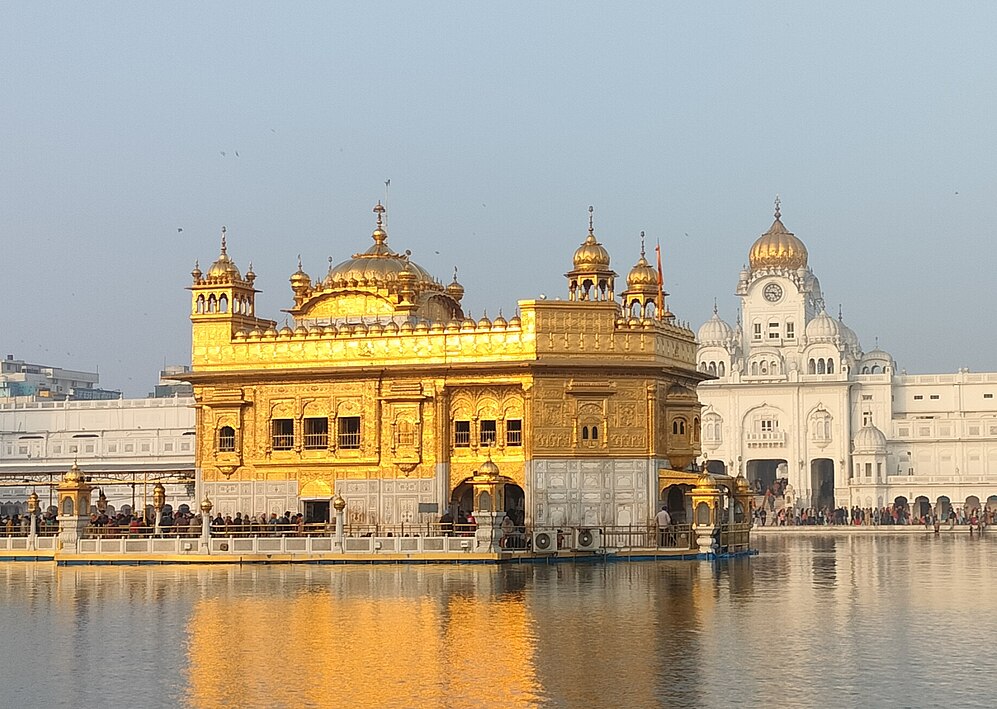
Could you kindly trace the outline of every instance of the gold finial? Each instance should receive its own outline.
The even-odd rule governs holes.
[[[298,271],[302,271],[302,261],[300,253],[299,255],[298,253],[297,258]]]
[[[592,205],[588,206],[589,216],[589,225],[588,229],[589,235],[594,235],[594,226],[593,217],[594,209]]]
[[[453,271],[453,281],[455,284],[458,280],[458,268],[455,264]]]
[[[640,254],[642,258],[645,258],[645,231],[642,230],[640,233],[641,241],[641,249]]]
[[[717,300],[718,299],[714,298],[713,311],[714,315],[718,315],[718,311]]]
[[[842,313],[842,306],[839,302],[838,313],[838,318],[840,322],[843,318]]]
[[[225,255],[227,254],[227,250],[226,235],[227,231],[225,226],[221,226],[221,254]]]
[[[775,219],[779,220],[781,217],[781,201],[778,193],[775,198],[775,209],[774,213]]]
[[[373,212],[377,214],[376,228],[372,234],[372,238],[374,239],[376,244],[380,245],[384,243],[387,235],[384,229],[384,218],[385,208],[379,200],[377,204],[373,209]]]

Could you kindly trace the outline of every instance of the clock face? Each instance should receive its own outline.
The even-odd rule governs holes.
[[[776,283],[769,283],[764,287],[763,294],[766,300],[773,303],[777,302],[782,298],[783,292],[781,286]]]

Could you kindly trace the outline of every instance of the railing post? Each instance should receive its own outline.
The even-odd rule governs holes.
[[[213,506],[209,498],[205,497],[200,506],[202,511],[202,526],[200,544],[202,553],[210,554],[210,543],[211,533],[210,529],[211,521],[210,513]]]

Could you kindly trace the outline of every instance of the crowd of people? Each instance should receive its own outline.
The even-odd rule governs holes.
[[[947,513],[937,516],[931,511],[923,515],[913,515],[909,507],[889,505],[881,508],[842,507],[834,508],[782,508],[770,511],[764,504],[753,509],[753,523],[757,526],[874,526],[919,525],[930,527],[936,524],[978,526],[990,526],[997,518],[997,511],[985,508],[979,509],[950,508]]]

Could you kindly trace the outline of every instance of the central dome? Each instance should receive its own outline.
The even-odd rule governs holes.
[[[367,250],[330,268],[324,282],[328,287],[341,283],[370,283],[386,285],[398,281],[399,275],[406,271],[414,275],[416,282],[436,284],[436,280],[430,273],[409,259],[408,254],[399,254],[392,251],[386,244],[387,236],[383,223],[384,206],[379,203],[373,210],[377,215],[377,225],[371,236],[375,243]]]
[[[792,233],[787,230],[781,221],[780,205],[778,197],[776,201],[775,219],[770,229],[756,240],[749,251],[749,260],[751,269],[778,268],[794,269],[805,268],[808,262],[808,252],[803,242]]]

